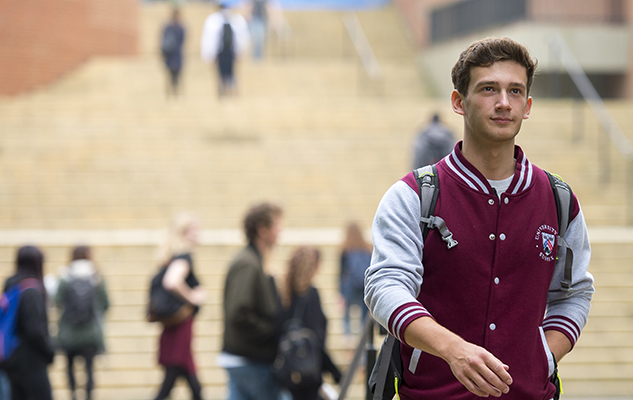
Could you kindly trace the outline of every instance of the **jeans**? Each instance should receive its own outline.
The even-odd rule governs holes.
[[[227,368],[229,379],[229,395],[228,400],[280,400],[279,388],[272,374],[269,364],[250,362],[247,365],[233,368]]]
[[[346,305],[344,315],[344,332],[347,336],[351,333],[350,312],[350,308],[353,306],[357,306],[361,313],[361,320],[360,331],[362,332],[368,313],[368,309],[364,302],[362,291],[358,293],[353,293],[349,294],[346,298]]]

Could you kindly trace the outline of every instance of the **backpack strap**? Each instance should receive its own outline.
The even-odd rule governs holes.
[[[399,343],[395,337],[389,334],[388,334],[382,347],[380,360],[377,371],[379,379],[377,381],[372,400],[383,400],[383,395],[385,391],[385,387],[389,380],[388,371],[391,359],[395,346],[399,346]]]
[[[443,240],[447,243],[448,250],[454,247],[459,243],[453,237],[445,222],[441,217],[433,216],[439,193],[439,180],[436,165],[434,164],[419,168],[414,171],[419,190],[421,210],[420,224],[422,231],[423,242],[425,241],[430,229],[437,229],[441,235]]]
[[[557,239],[558,245],[557,256],[564,247],[566,254],[564,270],[564,276],[561,282],[561,286],[563,290],[572,291],[572,276],[573,252],[571,248],[564,238],[569,224],[570,223],[573,210],[573,193],[569,185],[559,176],[545,171],[547,175],[551,185],[556,203],[559,229],[559,234]]]

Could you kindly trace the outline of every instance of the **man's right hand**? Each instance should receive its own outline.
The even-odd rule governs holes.
[[[465,341],[460,337],[440,325],[430,317],[423,317],[414,321],[405,329],[404,336],[405,342],[410,346],[444,359],[449,365],[454,376],[471,392],[480,397],[487,397],[491,396],[498,397],[509,392],[512,378],[508,372],[509,368],[484,348]]]
[[[456,378],[471,392],[480,397],[487,397],[490,395],[498,397],[509,392],[509,387],[512,383],[512,379],[508,371],[509,367],[504,364],[485,349],[460,339],[461,343],[457,343],[448,350],[448,354],[442,357],[449,365]]]

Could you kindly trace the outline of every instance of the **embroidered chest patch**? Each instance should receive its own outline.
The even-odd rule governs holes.
[[[545,261],[552,261],[555,259],[554,254],[555,244],[557,235],[557,231],[552,227],[548,225],[544,224],[538,227],[535,237],[537,243],[536,247],[539,252],[540,257]]]

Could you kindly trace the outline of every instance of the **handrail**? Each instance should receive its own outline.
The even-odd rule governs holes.
[[[610,113],[604,102],[591,82],[580,64],[563,38],[558,32],[549,36],[547,40],[550,46],[571,78],[581,94],[590,107],[602,127],[622,156],[626,161],[633,162],[633,146],[624,134],[614,118]]]
[[[361,364],[362,354],[364,350],[369,353],[373,353],[374,357],[373,361],[375,361],[375,357],[376,351],[373,347],[373,334],[376,323],[371,316],[368,315],[366,319],[364,329],[358,345],[355,351],[354,356],[348,368],[343,375],[341,380],[340,389],[338,400],[345,400],[349,388],[353,380],[354,376]],[[372,357],[367,357],[366,373],[368,378],[373,366]],[[370,394],[366,394],[367,399]]]
[[[343,16],[343,21],[347,31],[369,78],[374,81],[381,81],[383,77],[383,73],[378,61],[374,53],[370,43],[355,13],[351,12]]]

